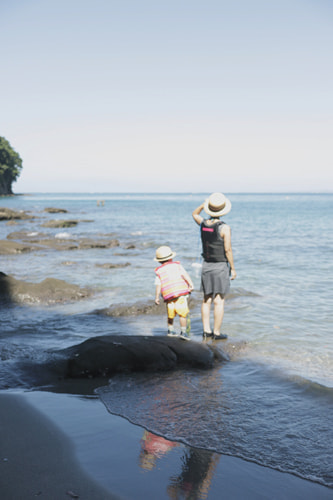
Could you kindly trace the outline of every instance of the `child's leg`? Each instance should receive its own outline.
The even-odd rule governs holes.
[[[187,329],[187,318],[189,314],[189,310],[188,306],[187,297],[183,296],[178,298],[177,305],[177,313],[179,316],[180,325],[181,329],[181,335],[187,337],[189,337],[189,332]]]
[[[191,335],[190,334],[190,328],[188,328],[187,321],[187,316],[180,316],[180,322],[181,330],[180,337],[183,339],[190,340]]]
[[[187,317],[184,317],[180,316],[179,318],[181,330],[182,334],[184,332],[186,332],[187,324]]]
[[[173,324],[174,322],[175,313],[174,306],[173,302],[169,302],[171,303],[167,303],[167,317],[168,331],[168,335],[175,335],[175,329]]]

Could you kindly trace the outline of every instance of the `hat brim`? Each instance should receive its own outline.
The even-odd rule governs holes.
[[[220,217],[229,213],[231,209],[232,205],[229,199],[227,197],[226,199],[226,203],[223,209],[218,212],[214,212],[209,209],[209,199],[205,200],[204,205],[204,210],[209,216],[214,217]]]
[[[176,256],[176,252],[170,252],[172,253],[168,256],[161,258],[156,258],[155,256],[154,260],[158,262],[163,262],[171,259],[175,257]]]

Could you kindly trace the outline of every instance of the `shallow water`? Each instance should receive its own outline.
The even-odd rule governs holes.
[[[329,453],[333,443],[332,432],[333,343],[332,336],[332,252],[333,242],[332,219],[333,195],[272,195],[237,194],[229,196],[234,207],[224,220],[230,224],[237,276],[225,307],[224,330],[236,347],[232,362],[210,373],[185,372],[148,377],[118,377],[99,393],[108,409],[172,439],[180,439],[193,445],[241,457],[333,486]],[[17,371],[18,364],[25,359],[41,360],[46,350],[66,347],[92,336],[111,333],[157,335],[165,333],[165,318],[157,315],[111,317],[96,311],[113,305],[154,302],[154,250],[161,244],[169,244],[192,277],[196,287],[191,308],[193,340],[201,341],[200,300],[200,245],[198,228],[191,219],[191,211],[203,201],[204,195],[38,194],[1,199],[0,205],[17,210],[29,210],[39,218],[29,221],[22,221],[13,226],[0,222],[1,240],[14,231],[43,232],[51,236],[97,238],[112,234],[121,243],[117,248],[58,251],[47,249],[19,255],[1,256],[1,271],[21,280],[39,282],[50,276],[93,289],[92,298],[71,304],[44,307],[20,306],[2,307],[0,312],[1,330],[0,346],[2,387],[14,387],[24,383]],[[45,219],[66,219],[94,220],[80,223],[75,228],[63,229],[40,228]],[[106,270],[95,264],[111,263],[131,263],[128,267]],[[68,209],[69,214],[46,214],[43,209],[50,206]],[[105,201],[104,206],[97,206],[97,199]]]

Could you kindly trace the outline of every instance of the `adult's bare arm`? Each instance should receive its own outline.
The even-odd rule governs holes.
[[[201,224],[204,218],[203,218],[200,214],[204,207],[204,203],[203,203],[197,207],[192,213],[192,216],[196,223],[199,225]]]
[[[231,241],[231,231],[229,226],[225,224],[224,224],[221,229],[221,235],[223,236],[224,240],[224,247],[226,256],[230,266],[231,277],[229,278],[232,280],[236,278],[237,274],[235,270],[234,263],[232,248]]]

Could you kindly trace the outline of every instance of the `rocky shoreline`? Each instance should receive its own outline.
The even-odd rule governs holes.
[[[85,288],[82,288],[76,285],[67,283],[66,281],[53,278],[47,278],[39,283],[31,283],[16,279],[4,273],[0,272],[0,297],[3,301],[24,304],[35,304],[46,305],[64,303],[83,299],[92,295],[92,291]]]
[[[119,240],[109,235],[102,235],[97,238],[76,237],[65,233],[52,234],[39,229],[30,231],[19,229],[8,234],[6,239],[0,240],[0,255],[19,255],[24,253],[46,251],[68,251],[96,249],[108,249],[121,246]],[[13,303],[34,304],[46,304],[64,303],[83,299],[91,296],[93,291],[66,282],[52,277],[47,278],[40,283],[31,283],[20,280],[1,272],[0,277],[0,299],[15,302]],[[38,223],[41,228],[64,228],[73,227],[82,222],[94,222],[90,220],[75,220],[71,219],[51,220],[44,221],[43,216],[26,211],[16,211],[6,208],[0,207],[0,222],[10,225],[17,225],[22,221],[33,221]],[[130,262],[116,264],[108,262],[95,265],[107,269],[115,269],[130,266]],[[68,210],[61,208],[47,207],[42,211],[49,214],[68,214]],[[132,244],[124,248],[134,249],[136,245]]]
[[[51,353],[49,360],[42,363],[28,363],[26,371],[23,362],[21,369],[37,376],[32,385],[70,378],[82,378],[89,379],[109,376],[113,373],[137,371],[163,371],[186,367],[208,369],[223,361],[229,360],[229,356],[216,346],[208,344],[161,336],[107,335],[91,338],[82,343],[62,351]],[[43,230],[35,226],[33,231],[28,231],[24,228],[9,233],[6,240],[0,240],[0,254],[5,255],[45,251],[82,250],[94,248],[111,248],[120,247],[119,240],[109,235],[102,235],[96,239],[77,237],[64,233],[53,234],[46,232],[45,228],[61,228],[72,227],[82,221],[71,219],[45,222],[42,216],[22,211],[18,212],[0,207],[0,220],[9,224],[17,224],[21,221],[34,220]],[[29,306],[36,305],[46,306],[67,303],[86,299],[94,295],[94,290],[81,287],[53,277],[48,277],[39,283],[31,283],[0,272],[0,299],[3,303]],[[165,305],[142,301],[132,304],[117,304],[89,313],[114,317],[122,317],[165,314]],[[112,269],[130,266],[130,262],[119,263],[115,264],[107,262],[95,264],[104,269]],[[71,215],[64,209],[48,207],[43,211],[51,214],[58,213]],[[135,244],[127,244],[126,249],[135,249]],[[191,295],[190,300],[192,304],[199,299]]]

